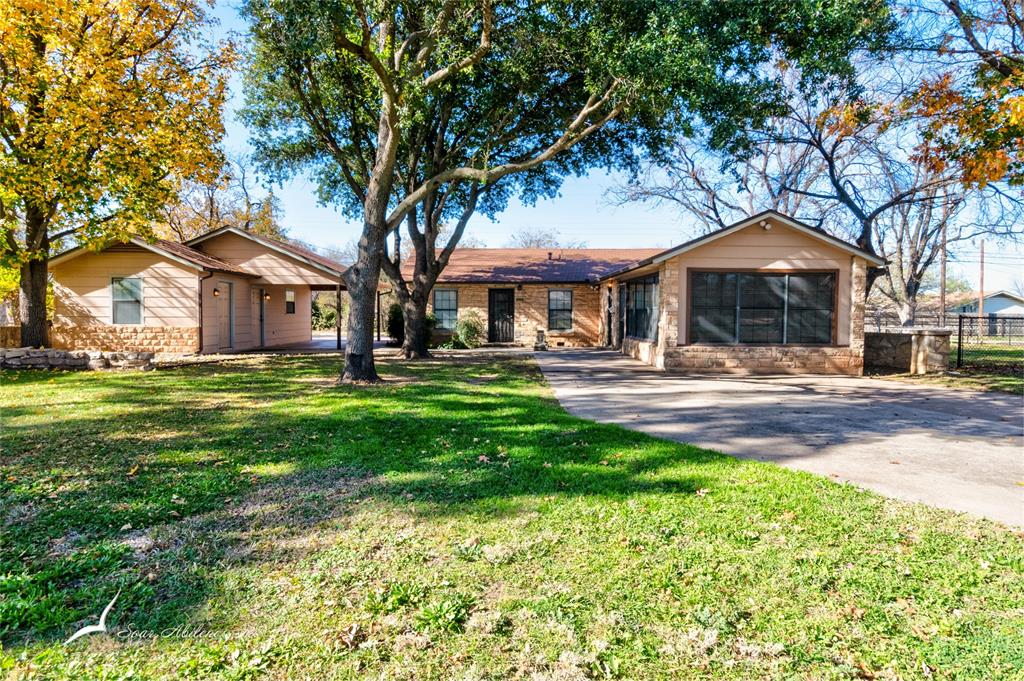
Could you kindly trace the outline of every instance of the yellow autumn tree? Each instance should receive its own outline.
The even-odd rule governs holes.
[[[916,157],[934,171],[943,173],[948,165],[959,169],[963,185],[983,187],[990,182],[1008,181],[1010,185],[1024,186],[1024,51],[1020,48],[1024,37],[1024,4],[1019,0],[939,0],[944,11],[935,13],[945,25],[941,26],[938,56],[956,56],[950,67],[926,79],[908,103],[908,109],[926,122]]]
[[[46,340],[46,297],[47,265],[51,249],[70,239],[92,246],[134,234],[146,234],[160,206],[171,197],[180,178],[210,179],[222,165],[218,144],[223,135],[222,113],[228,72],[235,58],[232,44],[208,40],[208,5],[192,0],[0,0],[0,259],[20,269],[19,307],[23,345],[43,345]]]

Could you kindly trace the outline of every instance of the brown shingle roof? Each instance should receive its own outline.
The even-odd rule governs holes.
[[[448,264],[437,283],[585,283],[595,281],[603,275],[660,252],[660,249],[570,249],[548,248],[513,249],[461,248],[454,251]],[[411,263],[408,263],[407,276],[411,273]]]
[[[258,276],[241,268],[234,264],[220,259],[180,243],[162,239],[158,239],[152,244],[157,248],[177,257],[188,261],[207,270],[237,274],[245,276]]]
[[[322,255],[306,247],[293,242],[267,238],[271,241],[285,250],[289,251],[324,266],[335,270],[342,273],[347,269],[346,265]]]

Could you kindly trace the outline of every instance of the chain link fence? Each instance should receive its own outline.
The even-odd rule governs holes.
[[[1018,373],[1024,369],[1024,316],[994,316],[960,315],[952,319],[956,325],[951,341],[951,352],[950,365],[959,368],[981,368]]]

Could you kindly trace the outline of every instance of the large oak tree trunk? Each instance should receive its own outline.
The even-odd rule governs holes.
[[[374,327],[377,293],[380,274],[380,263],[383,246],[379,229],[371,229],[367,227],[360,242],[359,255],[355,264],[346,271],[345,276],[350,295],[344,370],[342,376],[343,382],[374,382],[379,380],[373,359]]]
[[[20,271],[19,296],[19,314],[21,326],[21,345],[37,347],[47,345],[47,317],[46,302],[49,244],[46,220],[42,211],[31,205],[26,211],[25,232],[26,243],[36,256],[21,265]]]
[[[429,332],[427,326],[426,297],[414,295],[412,296],[399,296],[406,299],[400,301],[403,309],[404,329],[405,336],[401,350],[401,354],[407,359],[421,359],[430,357],[429,348]]]
[[[36,347],[47,345],[47,318],[46,301],[47,279],[47,260],[37,259],[23,264],[20,271],[19,310],[21,329],[21,343],[23,347],[31,346]]]
[[[393,174],[397,149],[397,114],[393,102],[385,95],[378,125],[376,158],[363,203],[364,223],[363,232],[358,245],[357,261],[344,273],[351,300],[348,318],[348,333],[342,382],[376,382],[380,380],[375,368],[373,353],[373,331],[377,294],[381,272],[381,261],[385,251],[388,203],[393,185]]]

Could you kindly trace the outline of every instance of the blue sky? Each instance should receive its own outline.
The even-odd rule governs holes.
[[[474,216],[465,233],[495,248],[504,245],[511,234],[522,228],[541,227],[557,229],[563,240],[584,241],[591,247],[668,247],[691,237],[693,221],[669,206],[651,207],[640,204],[614,206],[606,198],[609,190],[618,183],[619,177],[597,170],[586,177],[567,179],[557,197],[530,206],[514,200],[495,222],[481,216]],[[342,247],[358,237],[361,226],[345,218],[332,207],[318,204],[314,186],[305,179],[299,178],[272,188],[281,202],[284,224],[292,237],[323,247]],[[1009,248],[990,243],[986,247],[986,290],[1011,289],[1015,279],[1024,279],[1024,253],[1017,247]],[[237,76],[232,82],[232,96],[226,117],[226,148],[229,153],[245,153],[248,149],[249,132],[233,114],[241,102],[240,82]],[[238,0],[218,0],[214,13],[220,22],[219,32],[244,34],[246,25],[237,13]],[[962,262],[951,264],[951,271],[966,277],[973,285],[977,285],[979,269],[977,247],[970,247],[959,254]]]

